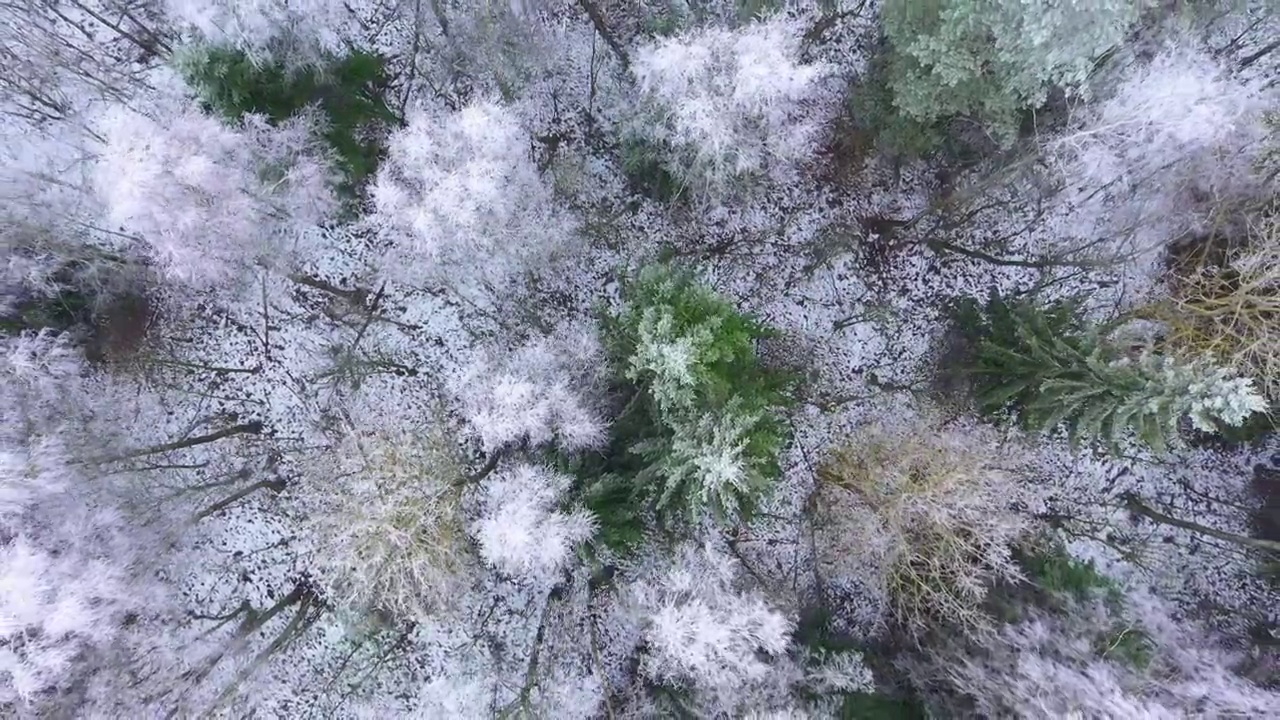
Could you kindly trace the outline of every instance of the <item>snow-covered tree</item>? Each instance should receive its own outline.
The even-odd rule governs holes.
[[[630,132],[665,149],[665,162],[672,173],[699,192],[720,192],[737,177],[773,175],[783,180],[798,165],[812,159],[822,139],[823,127],[839,105],[831,81],[835,68],[819,62],[804,62],[801,57],[803,24],[780,15],[767,21],[750,23],[736,29],[711,28],[696,30],[641,47],[635,54],[632,68],[647,109]]]
[[[0,707],[10,703],[32,703],[46,693],[61,691],[76,682],[78,673],[93,671],[90,659],[95,653],[109,653],[114,640],[121,634],[126,615],[146,602],[137,596],[138,588],[128,582],[118,558],[91,552],[86,544],[96,539],[88,533],[103,527],[95,517],[83,517],[76,537],[67,539],[74,544],[42,548],[24,534],[13,537],[0,547],[0,643],[4,648],[0,655]],[[95,548],[99,553],[110,546]]]
[[[816,524],[820,567],[831,580],[855,579],[885,598],[897,625],[918,639],[946,624],[959,632],[980,632],[991,624],[983,605],[992,586],[1021,576],[1011,550],[1030,533],[1039,492],[1021,480],[1002,454],[1000,437],[982,428],[943,429],[918,421],[865,428],[846,441],[820,470]]]
[[[644,492],[651,492],[658,509],[681,509],[692,519],[707,511],[725,521],[746,514],[776,479],[778,456],[787,440],[778,415],[785,404],[786,377],[761,366],[755,341],[768,335],[768,329],[737,310],[726,300],[685,274],[658,265],[644,269],[627,293],[627,307],[611,326],[610,342],[620,373],[634,386],[628,391],[638,397],[627,404],[633,413],[649,414],[619,421],[618,425],[641,426],[618,439],[646,462],[636,479]]]
[[[386,158],[370,191],[376,209],[370,220],[390,244],[381,268],[388,277],[413,286],[442,283],[470,295],[482,290],[497,291],[519,281],[520,276],[545,270],[557,253],[574,241],[576,229],[573,219],[553,202],[552,190],[532,160],[530,136],[510,109],[496,103],[477,103],[453,113],[443,113],[422,109],[410,111],[405,126],[390,137]]]
[[[105,141],[95,171],[95,186],[106,207],[106,221],[114,229],[140,238],[170,275],[203,286],[229,282],[248,265],[275,263],[306,230],[325,220],[336,207],[332,191],[332,172],[314,138],[310,117],[298,117],[277,126],[269,126],[263,118],[247,117],[240,128],[228,127],[194,107],[181,105],[153,118],[118,105],[104,113],[99,129]]]
[[[1257,388],[1273,388],[1274,251],[1265,110],[1273,106],[1274,17],[1235,2],[1215,3],[1203,53],[1162,25],[1171,13],[1142,0],[738,1],[0,0],[0,408],[0,715],[7,717],[556,717],[837,717],[912,698],[991,715],[1277,715],[1245,675],[1270,683],[1262,631],[1275,627],[1275,590],[1258,560],[1276,548],[1267,473],[1275,443]],[[1053,579],[1028,557],[1046,533],[1176,607],[1114,613],[1044,604]],[[1054,110],[1030,156],[905,158],[882,151],[873,116],[898,101],[895,123],[959,131],[980,122],[1003,143],[1042,101]],[[1090,430],[1222,428],[1212,443],[1108,454],[966,418],[982,403]],[[941,375],[974,356],[946,310],[992,291],[1054,313],[1056,299],[1088,296],[1076,323],[982,328],[985,371],[940,388]],[[1054,243],[1103,247],[1139,236],[1172,273],[1137,299],[1114,283],[1119,269],[1059,252]],[[122,327],[133,334],[128,353],[98,351]],[[1218,615],[1212,639],[1188,619],[1206,608]],[[1008,384],[1001,398],[977,397],[985,379]],[[1139,315],[1154,332],[1122,338]],[[1267,434],[1247,447],[1232,436],[1257,429]],[[1204,25],[1178,8],[1178,25]]]
[[[1269,321],[1275,306],[1274,293],[1280,269],[1280,220],[1265,216],[1249,221],[1244,247],[1234,251],[1220,264],[1201,252],[1201,260],[1177,269],[1169,278],[1170,297],[1154,301],[1148,310],[1167,325],[1166,344],[1177,352],[1188,355],[1203,354],[1214,361],[1236,369],[1255,381],[1272,404],[1280,397],[1280,353],[1276,352],[1275,325]]]
[[[978,655],[955,651],[938,660],[956,689],[976,701],[976,710],[984,715],[1175,718],[1190,714],[1212,717],[1247,717],[1272,715],[1280,708],[1280,696],[1231,673],[1232,653],[1220,646],[1218,638],[1189,622],[1173,623],[1167,606],[1156,599],[1139,597],[1135,601],[1134,625],[1123,627],[1100,644],[1096,637],[1101,629],[1114,627],[1114,619],[1101,601],[1072,607],[1066,614],[1033,610],[1022,619],[1006,627]]]
[[[127,653],[129,626],[158,614],[167,602],[164,589],[150,581],[142,553],[145,542],[156,540],[131,523],[111,500],[112,483],[81,455],[84,443],[75,437],[88,429],[75,423],[74,405],[92,400],[78,390],[83,364],[73,349],[51,332],[0,342],[0,376],[7,388],[0,413],[6,420],[0,432],[0,707],[13,709],[20,714],[74,712],[74,706],[59,709],[63,693],[77,694],[103,663],[134,661]]]
[[[1146,340],[1133,347],[1123,345],[1124,327],[1105,338],[1095,329],[1085,329],[1077,315],[1078,307],[1068,303],[1043,308],[1027,300],[1012,302],[993,296],[982,311],[971,316],[976,348],[973,369],[983,410],[996,415],[1012,409],[1023,424],[1037,431],[1051,431],[1064,424],[1073,439],[1101,440],[1116,450],[1130,432],[1149,446],[1160,451],[1177,438],[1180,420],[1188,416],[1197,430],[1209,432],[1242,425],[1255,413],[1266,410],[1266,404],[1250,378],[1242,378],[1206,357],[1179,358],[1158,353]]]
[[[577,546],[589,539],[595,531],[595,521],[590,513],[582,509],[561,511],[561,502],[572,483],[572,478],[543,467],[522,464],[499,470],[483,482],[483,512],[473,528],[483,559],[499,572],[542,585],[553,585],[561,571],[571,562]]]
[[[168,34],[155,0],[32,0],[32,2],[0,2],[0,61],[8,71],[0,81],[0,115],[36,126],[62,122],[80,122],[88,104],[96,100],[123,101],[147,88],[143,70],[169,49]]]
[[[653,682],[670,687],[695,690],[701,704],[712,712],[739,714],[748,708],[759,709],[759,702],[778,702],[802,676],[788,655],[794,621],[770,605],[760,593],[741,590],[739,564],[718,547],[687,544],[679,547],[664,569],[638,582],[629,590],[628,601],[643,623],[641,672]]]
[[[565,325],[549,336],[536,337],[507,354],[488,353],[468,368],[454,384],[464,416],[470,423],[486,452],[493,453],[520,442],[539,447],[552,443],[565,450],[573,451],[598,446],[605,437],[604,423],[592,406],[591,389],[600,383],[596,377],[602,357],[597,334],[592,327]]]
[[[1205,234],[1238,224],[1235,213],[1265,201],[1272,191],[1257,167],[1265,148],[1265,118],[1277,105],[1277,99],[1259,83],[1239,77],[1191,38],[1176,36],[1148,60],[1136,63],[1118,78],[1105,99],[1076,113],[1074,128],[1047,143],[1052,156],[1059,164],[1080,218],[1097,226],[1094,232],[1134,236],[1132,251],[1150,257],[1154,251],[1191,233]]]
[[[307,493],[311,501],[309,527],[316,573],[337,604],[360,611],[375,610],[401,620],[413,620],[450,606],[465,587],[472,560],[461,508],[464,473],[456,443],[439,427],[428,427],[407,431],[348,429],[339,443],[308,463]]]
[[[282,49],[289,60],[315,60],[323,53],[338,53],[345,49],[344,43],[358,27],[358,20],[348,3],[341,0],[164,0],[169,14],[179,25],[193,29],[210,42],[231,44],[264,58],[274,51],[278,54]]]
[[[1139,18],[1148,0],[943,0],[935,3],[918,0],[888,0],[882,8],[885,33],[892,47],[888,80],[896,109],[925,124],[959,114],[974,116],[1000,144],[1009,144],[1016,137],[1019,112],[1040,107],[1052,86],[1074,91],[1083,85],[1098,58],[1121,42]]]

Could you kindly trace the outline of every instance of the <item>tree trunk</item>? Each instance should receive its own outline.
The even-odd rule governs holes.
[[[1131,512],[1149,519],[1157,523],[1180,528],[1239,545],[1272,552],[1280,553],[1280,542],[1244,536],[1219,530],[1193,522],[1179,519],[1155,510],[1145,504],[1133,494],[1126,494],[1123,498],[1127,509]]]

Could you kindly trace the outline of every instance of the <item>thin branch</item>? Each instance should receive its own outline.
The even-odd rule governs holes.
[[[503,452],[499,450],[491,453],[483,466],[474,472],[465,476],[454,484],[458,486],[473,484],[482,480],[494,471],[503,456]]]
[[[597,32],[609,46],[624,70],[630,72],[631,62],[628,54],[616,37],[609,28],[603,15],[596,4],[591,0],[579,0],[579,5],[585,10]]]
[[[260,434],[265,426],[259,421],[239,424],[208,434],[169,443],[144,448],[120,455],[96,459],[92,462],[103,463],[115,462],[192,447],[217,441],[240,434]]]
[[[282,492],[286,486],[285,481],[277,479],[259,481],[209,506],[195,515],[193,520],[198,521],[217,513],[260,489],[270,489],[277,493]]]

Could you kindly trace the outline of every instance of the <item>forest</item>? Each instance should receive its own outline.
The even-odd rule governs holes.
[[[35,719],[372,719],[1139,720],[1280,717],[1280,0],[0,0],[0,718]]]

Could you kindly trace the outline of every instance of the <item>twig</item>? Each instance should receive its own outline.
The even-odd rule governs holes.
[[[597,32],[603,38],[619,61],[624,71],[630,72],[631,65],[629,56],[626,51],[609,28],[602,13],[592,0],[579,0],[579,5],[585,10]]]
[[[211,505],[194,516],[193,520],[198,521],[217,513],[260,489],[270,489],[278,493],[283,491],[286,486],[285,481],[277,479],[259,481]]]
[[[95,459],[91,462],[102,463],[116,462],[154,454],[168,452],[213,442],[240,434],[260,434],[265,426],[259,420],[247,423],[243,423],[212,433],[169,443],[144,448],[120,455]]]
[[[474,472],[464,476],[458,481],[453,484],[460,486],[472,484],[481,481],[495,470],[503,455],[502,450],[496,450],[490,454],[484,465]]]

